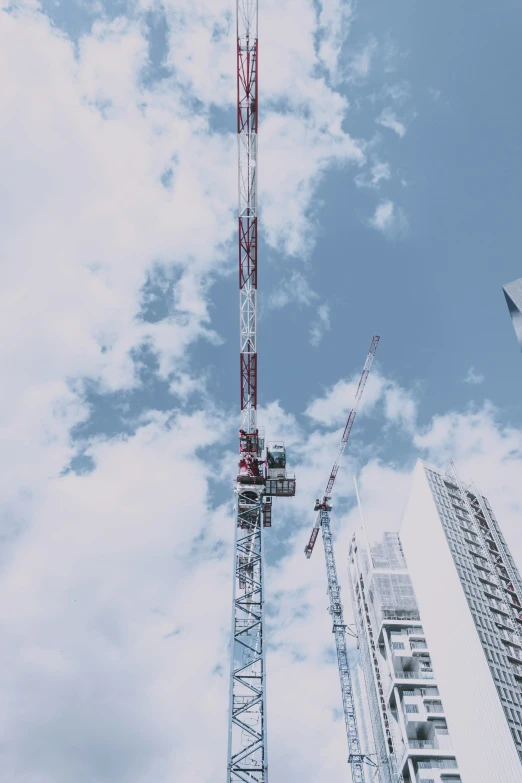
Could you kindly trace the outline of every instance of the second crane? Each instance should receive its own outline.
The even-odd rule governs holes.
[[[375,766],[374,762],[361,751],[350,673],[346,640],[346,632],[335,561],[329,514],[332,508],[330,504],[333,488],[341,460],[353,426],[358,406],[364,390],[380,337],[374,334],[356,392],[353,407],[349,414],[342,438],[338,454],[330,475],[322,500],[317,499],[314,510],[318,512],[315,524],[305,551],[306,557],[310,559],[320,528],[322,532],[328,583],[329,609],[332,618],[333,630],[335,638],[344,714],[349,753],[348,761],[351,766],[353,783],[365,783],[363,764]]]

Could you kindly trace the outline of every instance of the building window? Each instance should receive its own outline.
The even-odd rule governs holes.
[[[401,650],[405,649],[405,646],[403,642],[392,642],[391,646],[393,650],[394,649]]]
[[[407,704],[405,705],[406,713],[419,713],[418,705],[414,704]]]

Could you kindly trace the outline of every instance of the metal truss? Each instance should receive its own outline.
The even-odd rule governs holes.
[[[340,597],[340,588],[337,575],[329,515],[327,510],[320,510],[322,533],[328,582],[329,610],[333,624],[332,631],[335,637],[338,665],[342,696],[343,708],[349,752],[348,762],[351,766],[352,779],[353,783],[365,783],[363,764],[366,763],[375,766],[374,762],[366,755],[361,752],[350,672],[346,636],[347,627],[344,621],[342,604]]]
[[[254,433],[256,429],[257,385],[257,247],[258,243],[257,216],[257,144],[258,122],[258,12],[257,0],[237,0],[237,73],[238,95],[237,120],[238,142],[238,186],[239,204],[238,219],[240,318],[240,359],[241,427],[245,432]]]
[[[358,406],[362,396],[377,348],[380,339],[378,335],[374,335],[372,339],[370,347],[363,369],[355,395],[353,407],[349,414],[342,437],[337,457],[331,472],[321,504],[317,501],[315,510],[319,510],[320,506],[326,508],[331,496],[333,488],[339,468],[355,419]],[[318,535],[320,524],[320,514],[318,514],[308,543],[304,550],[307,558],[311,557]]]
[[[355,395],[353,408],[350,412],[343,434],[337,458],[332,470],[325,492],[325,498],[330,498],[341,461],[343,455],[354,423],[358,405],[362,396],[378,345],[380,339],[378,335],[374,335],[372,339],[370,347],[363,369]]]
[[[267,783],[264,623],[263,527],[262,518],[262,501],[263,487],[246,486],[238,485],[235,578],[234,582],[229,741],[229,757],[227,783]]]

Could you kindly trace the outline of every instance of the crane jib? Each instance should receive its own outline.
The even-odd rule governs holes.
[[[353,407],[350,412],[342,436],[338,454],[329,478],[323,498],[323,504],[327,502],[330,498],[338,471],[340,463],[346,447],[355,419],[359,402],[362,396],[375,354],[380,337],[375,334],[372,339],[370,347],[357,388]],[[305,552],[309,558],[317,536],[312,540],[311,538],[309,543],[305,549]]]

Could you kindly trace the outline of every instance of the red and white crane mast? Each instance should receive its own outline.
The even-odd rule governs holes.
[[[241,430],[252,435],[256,432],[257,386],[257,253],[258,237],[257,214],[257,144],[258,120],[258,0],[237,0],[237,54],[238,76],[237,80],[238,96],[237,122],[238,142],[238,181],[239,199],[238,222],[240,311],[240,372],[241,394]]]
[[[328,585],[329,611],[332,618],[332,629],[335,639],[344,715],[349,754],[348,760],[350,764],[353,783],[365,783],[364,764],[375,766],[374,762],[361,751],[352,687],[346,639],[346,628],[340,594],[340,587],[337,575],[329,513],[332,507],[329,503],[341,460],[355,419],[358,405],[363,393],[380,337],[375,335],[372,340],[355,396],[354,406],[350,412],[343,434],[337,458],[332,469],[322,501],[317,498],[314,510],[318,512],[315,525],[305,550],[306,557],[310,559],[320,528],[322,532]]]
[[[239,192],[238,229],[240,316],[240,396],[239,469],[235,491],[237,495],[237,520],[235,536],[233,605],[227,783],[268,783],[266,720],[266,682],[264,614],[264,528],[271,526],[272,496],[291,496],[295,494],[295,478],[286,474],[286,458],[283,443],[268,444],[265,452],[264,436],[257,427],[257,393],[258,373],[257,350],[258,223],[257,202],[258,69],[258,0],[237,0],[237,76],[238,188]]]

